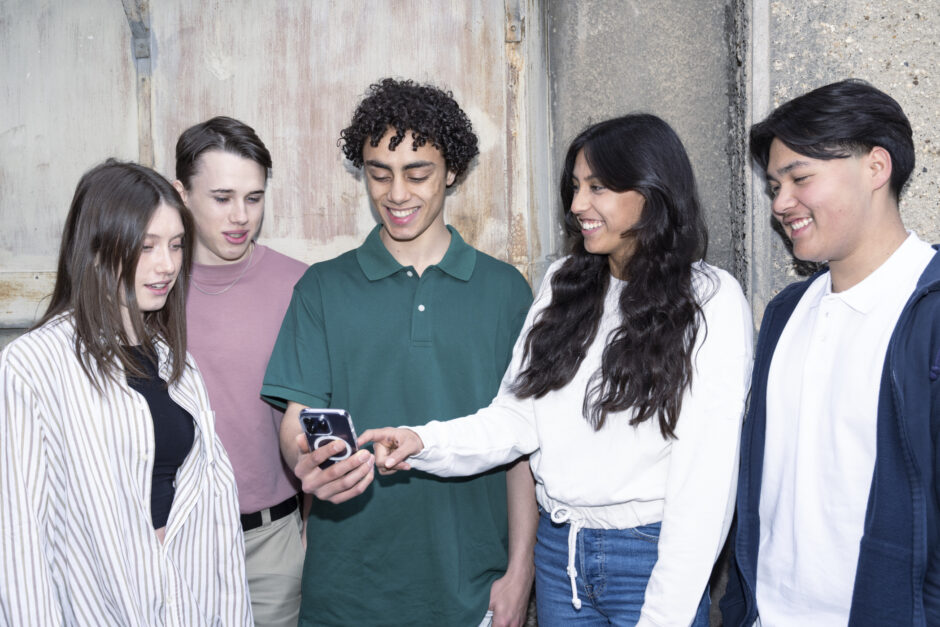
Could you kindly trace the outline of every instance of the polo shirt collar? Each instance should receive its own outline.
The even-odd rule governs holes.
[[[918,237],[911,232],[898,249],[874,271],[870,275],[854,286],[835,295],[853,309],[862,314],[866,314],[872,311],[877,305],[886,300],[886,294],[892,293],[901,288],[895,278],[899,275],[903,276],[908,268],[917,262],[918,256]],[[827,293],[831,293],[831,278],[827,289]]]
[[[403,269],[402,265],[392,256],[382,242],[380,234],[383,225],[377,225],[370,233],[364,242],[356,251],[356,258],[365,276],[371,281],[379,280],[390,276]],[[452,226],[446,225],[452,237],[449,246],[443,258],[435,267],[457,279],[468,282],[474,270],[476,255],[476,250],[467,244]]]

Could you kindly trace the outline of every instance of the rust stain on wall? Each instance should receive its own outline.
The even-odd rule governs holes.
[[[30,326],[41,315],[47,304],[47,298],[51,295],[55,279],[55,272],[27,273],[10,272],[12,273],[0,273],[0,319],[3,327],[15,327],[24,328]]]

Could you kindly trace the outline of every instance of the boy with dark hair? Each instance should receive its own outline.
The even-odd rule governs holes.
[[[267,178],[273,165],[269,152],[250,126],[229,117],[216,117],[187,129],[179,138],[176,149],[176,188],[195,218],[194,260],[187,302],[188,348],[204,376],[219,435],[235,470],[246,553],[246,570],[255,624],[261,627],[293,627],[298,620],[303,553],[296,481],[280,457],[278,431],[282,414],[260,399],[258,392],[279,327],[289,303],[292,288],[307,266],[255,242],[262,223]]]
[[[515,268],[471,248],[444,220],[443,207],[448,188],[465,173],[479,150],[470,122],[451,95],[429,85],[386,79],[372,87],[341,136],[345,155],[364,172],[367,191],[381,221],[358,249],[311,267],[296,287],[267,371],[262,396],[287,408],[281,430],[281,449],[308,493],[315,495],[307,527],[308,558],[304,568],[301,625],[522,625],[533,580],[533,548],[537,516],[533,480],[526,463],[467,479],[448,480],[418,473],[374,479],[373,457],[366,449],[321,471],[318,463],[340,452],[341,442],[309,452],[297,418],[303,406],[348,409],[360,431],[392,423],[410,423],[437,416],[461,416],[487,405],[496,393],[531,300],[531,289]]]
[[[806,281],[789,286],[768,305],[761,326],[755,358],[750,406],[743,430],[736,524],[732,533],[734,554],[727,592],[721,604],[726,625],[940,625],[940,605],[938,471],[936,444],[940,425],[940,259],[933,248],[904,229],[897,202],[915,162],[911,126],[898,103],[863,81],[848,80],[824,86],[786,103],[751,129],[751,153],[767,174],[774,218],[783,226],[798,259],[827,263],[829,267]]]

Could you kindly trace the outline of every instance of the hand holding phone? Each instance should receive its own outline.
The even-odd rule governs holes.
[[[347,459],[355,453],[358,449],[357,439],[355,429],[349,413],[341,409],[322,409],[306,408],[300,411],[299,420],[311,451],[335,441],[342,441],[345,445],[345,451],[338,455],[332,456],[320,464],[319,468],[325,469],[337,462]]]

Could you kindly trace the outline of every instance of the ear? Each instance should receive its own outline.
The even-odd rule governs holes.
[[[177,191],[180,195],[185,204],[188,204],[187,192],[184,186],[181,181],[177,179],[173,181],[172,185]]]
[[[446,186],[449,187],[455,182],[456,178],[456,174],[452,170],[448,170],[447,172],[446,181]]]
[[[890,184],[890,180],[892,172],[892,163],[890,154],[885,148],[878,146],[873,147],[867,156],[867,166],[873,190],[879,189]]]

